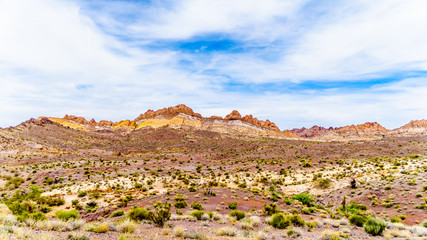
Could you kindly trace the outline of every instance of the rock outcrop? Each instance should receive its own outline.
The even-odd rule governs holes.
[[[241,120],[242,118],[241,114],[236,110],[234,110],[223,119],[228,120]]]
[[[156,111],[150,110],[146,111],[145,113],[138,116],[134,121],[137,122],[142,121],[140,120],[154,118],[158,116],[162,116],[166,118],[172,118],[176,116],[181,113],[184,114],[195,117],[202,118],[202,117],[199,113],[195,113],[192,109],[183,104],[182,104],[172,107],[164,108]]]
[[[296,128],[292,129],[292,132],[301,137],[311,138],[314,137],[319,137],[335,129],[331,127],[329,128],[321,127],[316,125],[308,129],[304,127],[302,128]]]
[[[83,117],[79,117],[72,115],[66,115],[62,118],[65,120],[69,120],[80,124],[87,125],[95,127],[95,126],[102,127],[110,127],[114,125],[114,122],[110,121],[102,120],[100,122],[96,122],[92,117],[92,119],[88,121]]]

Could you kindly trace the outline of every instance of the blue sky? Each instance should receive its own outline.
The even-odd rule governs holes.
[[[184,103],[205,116],[216,115],[224,116],[236,108],[242,113],[273,121],[282,129],[319,125],[327,127],[376,121],[390,129],[398,127],[412,120],[427,118],[427,16],[423,10],[427,8],[427,2],[422,0],[405,1],[391,0],[366,1],[250,0],[119,1],[79,0],[0,0],[0,100],[3,104],[0,110],[0,127],[15,125],[32,117],[72,114],[89,118],[115,120],[132,119],[148,109],[156,109]]]

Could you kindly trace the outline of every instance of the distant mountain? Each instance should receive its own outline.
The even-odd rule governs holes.
[[[281,131],[274,123],[268,120],[260,120],[250,115],[242,116],[236,109],[224,117],[216,116],[204,117],[200,114],[195,112],[189,107],[185,105],[177,105],[177,106],[160,109],[155,111],[149,110],[132,120],[124,120],[117,122],[102,120],[97,123],[94,119],[88,120],[82,117],[70,115],[66,115],[62,118],[50,117],[40,117],[37,119],[31,119],[13,128],[0,129],[0,141],[5,145],[13,145],[16,140],[8,131],[12,129],[18,130],[27,135],[44,135],[43,130],[50,131],[52,139],[57,135],[63,139],[62,135],[56,132],[64,131],[57,127],[61,127],[76,130],[88,134],[94,138],[99,134],[129,134],[133,132],[148,129],[178,129],[184,132],[204,131],[242,137],[267,137],[297,139],[307,139],[331,141],[334,140],[360,140],[379,139],[387,136],[406,137],[427,135],[427,120],[415,120],[399,128],[392,130],[388,130],[376,122],[368,122],[363,124],[346,126],[334,128],[332,127],[327,128],[316,125],[310,128],[304,128]],[[31,126],[36,126],[37,133],[30,131]],[[24,140],[18,144],[26,144]],[[25,137],[19,137],[25,139]]]

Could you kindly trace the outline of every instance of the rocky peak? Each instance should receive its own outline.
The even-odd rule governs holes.
[[[241,115],[237,110],[234,110],[223,119],[228,120],[241,120],[242,116]]]
[[[183,104],[182,104],[172,107],[164,108],[156,111],[150,110],[146,111],[145,113],[138,116],[134,121],[136,122],[145,119],[153,118],[159,116],[163,116],[167,118],[171,118],[181,113],[195,117],[202,118],[202,117],[199,113],[195,113],[192,109],[187,106]]]
[[[411,121],[407,124],[399,128],[399,129],[403,129],[418,128],[427,128],[427,120],[421,119],[423,120],[415,120]]]
[[[251,115],[247,115],[240,119],[243,121],[251,124],[257,126],[265,128],[271,130],[276,131],[280,131],[280,130],[275,124],[271,122],[267,119],[266,121],[259,120]]]
[[[96,122],[93,118],[89,121],[88,121],[83,117],[79,117],[72,115],[65,115],[63,118],[63,119],[72,121],[80,124],[94,126],[106,127],[107,126],[113,126],[114,123],[111,121],[101,120],[100,122]]]
[[[315,125],[313,127],[309,128],[308,129],[304,127],[302,128],[296,128],[292,129],[292,133],[293,132],[299,136],[302,137],[316,137],[321,136],[334,129],[332,127],[328,128],[323,127]]]
[[[371,135],[387,133],[389,131],[388,130],[376,122],[365,122],[367,123],[357,125],[353,125],[341,127],[335,130],[337,133],[346,134],[356,134]]]

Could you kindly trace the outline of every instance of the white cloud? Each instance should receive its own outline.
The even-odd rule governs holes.
[[[243,91],[223,91],[228,80],[225,75],[231,76],[233,81],[260,83],[312,80],[323,81],[355,78],[363,74],[380,74],[384,71],[407,70],[427,70],[426,56],[419,53],[427,52],[427,31],[423,26],[427,18],[422,12],[426,3],[422,1],[378,1],[348,2],[343,6],[331,7],[326,18],[319,16],[319,22],[309,27],[299,22],[308,14],[303,7],[305,1],[181,1],[167,9],[158,5],[144,9],[132,9],[133,13],[140,11],[145,15],[134,24],[127,25],[102,12],[91,12],[87,15],[78,2],[45,0],[8,0],[0,2],[0,100],[3,104],[0,110],[0,126],[15,125],[37,115],[58,116],[74,114],[89,118],[119,120],[126,118],[132,119],[148,108],[155,109],[184,103],[205,115],[225,115],[235,108],[243,114],[252,114],[261,119],[269,119],[277,123],[281,129],[315,125],[338,126],[369,121],[377,121],[391,128],[400,126],[412,119],[426,118],[427,106],[427,78],[407,79],[390,84],[354,91],[339,89],[325,91],[317,90],[288,92],[272,89],[258,93]],[[194,36],[211,33],[225,33],[250,44],[267,46],[267,52],[259,50],[236,54],[216,53],[206,60],[200,61],[199,55],[184,53],[167,49],[152,51],[134,46],[157,38],[185,40]],[[95,22],[102,21],[103,26],[114,30],[118,35],[131,37],[131,42],[122,41],[106,33]],[[178,63],[182,59],[194,61],[194,66],[187,69],[181,68]],[[217,76],[202,73],[209,69],[217,71]],[[135,5],[127,5],[122,11],[128,11]],[[78,85],[91,85],[86,89],[78,89]],[[267,54],[275,55],[273,59],[265,60]]]

